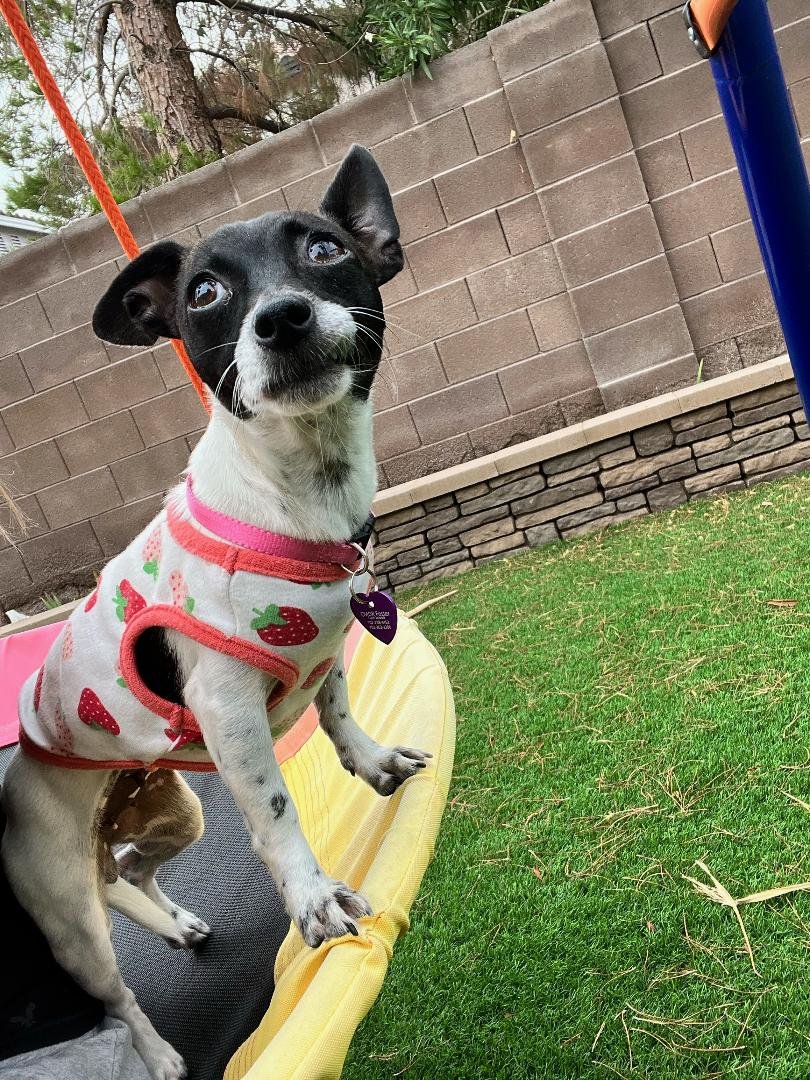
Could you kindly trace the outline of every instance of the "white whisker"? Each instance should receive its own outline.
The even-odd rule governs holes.
[[[364,316],[376,319],[381,322],[385,323],[388,328],[409,334],[414,337],[418,337],[418,334],[392,319],[388,313],[383,314],[373,309],[353,306],[346,309],[350,311]]]
[[[237,364],[237,360],[235,358],[226,368],[219,379],[214,392],[214,397],[219,398],[219,392],[223,384],[223,383],[231,369]]]
[[[208,349],[204,350],[200,353],[196,354],[196,359],[203,356],[218,349],[237,345],[239,341],[232,341],[228,342],[221,343]]]

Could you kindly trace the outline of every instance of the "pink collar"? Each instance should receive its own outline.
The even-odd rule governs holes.
[[[352,568],[359,562],[358,549],[347,543],[312,542],[289,537],[271,532],[229,516],[214,509],[201,502],[194,493],[191,474],[186,479],[186,502],[192,518],[200,525],[218,537],[235,545],[265,554],[302,562],[334,564]]]

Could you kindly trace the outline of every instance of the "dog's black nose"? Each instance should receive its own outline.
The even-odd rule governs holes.
[[[296,295],[287,295],[266,300],[261,303],[254,314],[254,332],[257,338],[263,345],[278,349],[288,348],[296,344],[309,330],[313,321],[313,312],[311,304],[303,297]]]

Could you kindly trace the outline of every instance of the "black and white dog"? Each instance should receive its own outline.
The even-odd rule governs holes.
[[[379,288],[403,267],[399,230],[387,184],[370,154],[356,145],[346,156],[317,213],[288,212],[224,226],[189,250],[170,240],[156,244],[122,270],[96,308],[93,327],[101,338],[117,344],[151,346],[161,337],[181,338],[212,399],[212,419],[190,459],[195,498],[215,512],[260,530],[312,544],[345,544],[367,521],[376,486],[370,391],[381,354],[384,319]],[[62,767],[48,748],[26,754],[26,741],[8,771],[3,793],[8,822],[2,852],[7,875],[20,901],[38,923],[62,966],[132,1030],[134,1043],[155,1080],[174,1080],[185,1075],[183,1060],[155,1031],[121,978],[110,943],[107,906],[113,906],[178,946],[190,947],[209,934],[208,926],[167,899],[154,881],[157,868],[202,833],[200,803],[176,771]],[[184,608],[140,635],[133,663],[141,672],[122,671],[121,686],[138,676],[149,693],[194,716],[206,748],[245,816],[255,849],[272,874],[290,916],[310,946],[358,929],[356,920],[371,913],[366,899],[323,873],[305,839],[274,755],[267,705],[276,691],[272,674],[234,655],[217,651],[179,630],[190,609],[185,587],[171,580]],[[315,697],[322,725],[345,767],[387,796],[424,766],[428,754],[415,749],[380,747],[361,730],[350,713],[342,659],[320,680],[296,683],[297,706]],[[96,691],[84,690],[79,703],[58,700],[42,676],[22,690],[21,717],[50,700],[64,756],[71,754],[69,710],[86,740],[112,738],[118,725]],[[143,602],[130,580],[109,582],[103,571],[99,607],[115,608],[127,634],[135,625]],[[265,641],[285,631],[304,640],[302,619],[284,621],[273,608]],[[61,668],[74,661],[81,634],[61,644]],[[91,671],[96,660],[91,649],[81,662]],[[155,557],[141,568],[158,578]],[[183,487],[168,497],[182,503]]]

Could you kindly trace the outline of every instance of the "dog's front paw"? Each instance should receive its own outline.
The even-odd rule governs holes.
[[[189,1075],[184,1061],[180,1054],[175,1051],[171,1045],[158,1037],[156,1032],[154,1039],[149,1040],[150,1045],[144,1045],[142,1040],[138,1040],[136,1047],[147,1069],[152,1080],[183,1080]]]
[[[156,1080],[184,1080],[188,1075],[187,1069],[183,1059],[180,1055],[173,1051],[160,1065],[154,1075]]]
[[[357,770],[360,774],[379,795],[390,796],[408,779],[426,767],[427,761],[433,755],[424,751],[406,747],[398,746],[393,748],[380,747],[373,762],[366,764]]]
[[[314,949],[324,941],[347,934],[358,935],[357,920],[373,913],[366,899],[343,883],[322,876],[292,917],[306,943]]]
[[[165,939],[171,948],[178,948],[193,949],[205,942],[211,934],[211,928],[194,914],[178,907],[174,907],[171,913],[175,928],[175,932],[169,935]]]

